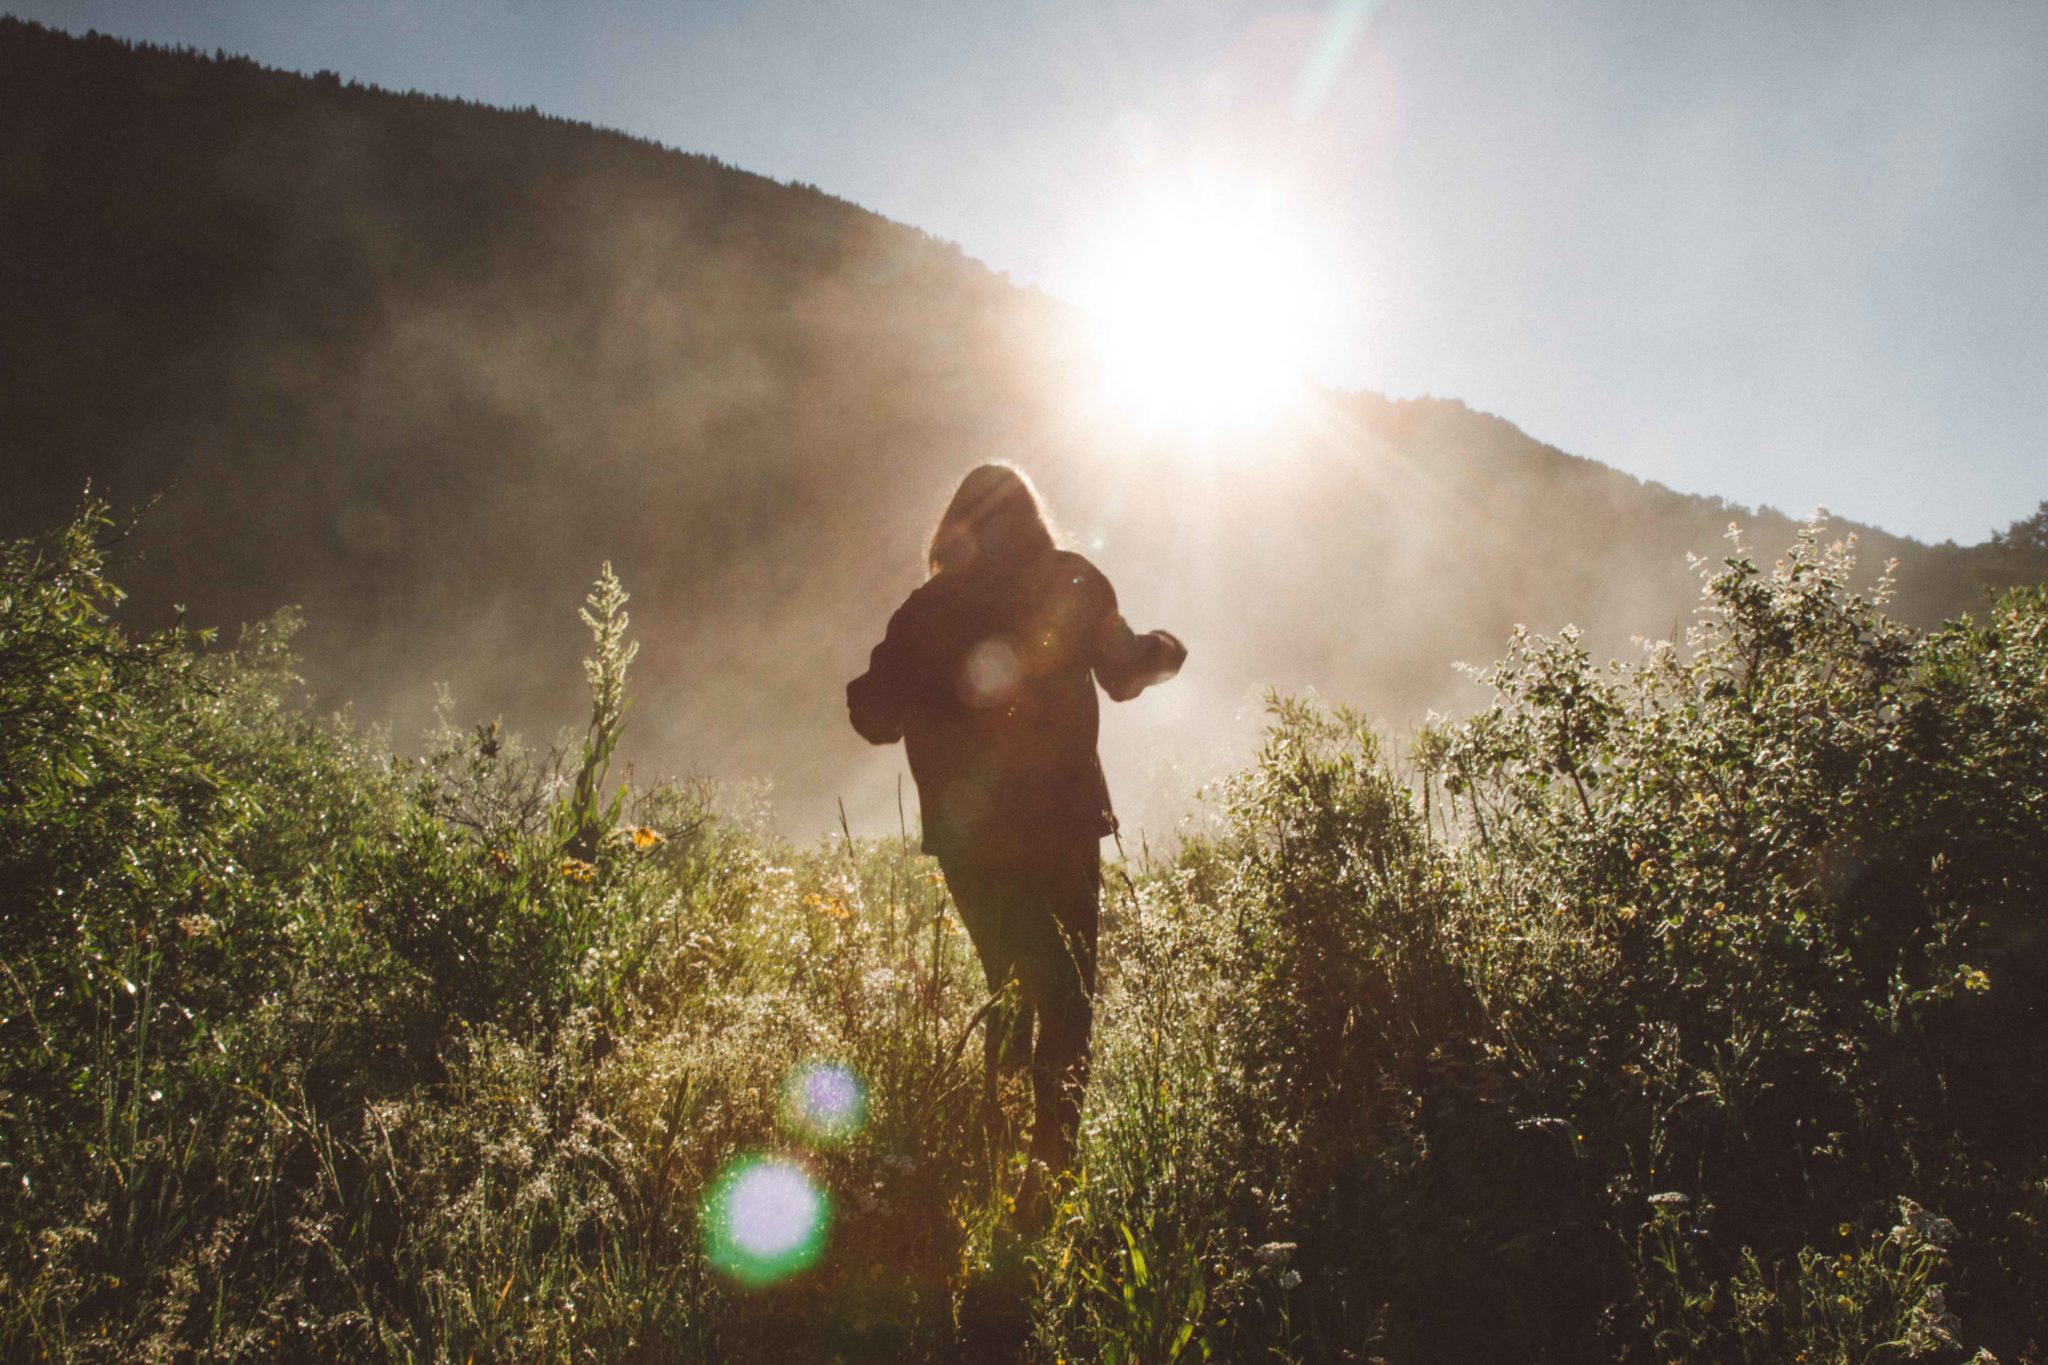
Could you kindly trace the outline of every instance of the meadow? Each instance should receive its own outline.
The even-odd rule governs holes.
[[[581,735],[550,749],[445,710],[421,757],[302,701],[286,612],[223,645],[188,630],[133,634],[115,616],[123,529],[96,503],[64,530],[0,549],[0,1350],[8,1360],[742,1361],[746,1360],[1347,1361],[2030,1361],[2048,1338],[2048,938],[2048,593],[2024,587],[1925,634],[1850,589],[1850,551],[1813,528],[1772,565],[1739,548],[1708,567],[1689,635],[1605,664],[1570,634],[1509,640],[1489,708],[1395,741],[1363,715],[1276,696],[1258,761],[1219,787],[1173,851],[1128,849],[1108,866],[1096,1055],[1077,1174],[1041,1238],[1008,1231],[1022,1093],[981,1098],[981,975],[916,833],[792,846],[739,793],[619,780],[611,761],[632,714],[626,591],[606,568],[589,596],[591,713]],[[800,1235],[768,1248],[734,1222],[751,1187]]]

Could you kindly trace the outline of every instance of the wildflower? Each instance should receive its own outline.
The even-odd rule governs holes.
[[[562,876],[573,883],[586,884],[594,879],[596,871],[595,865],[582,859],[571,857],[563,860],[560,866]]]
[[[1284,1290],[1290,1290],[1296,1287],[1301,1283],[1302,1277],[1298,1271],[1291,1268],[1281,1274],[1279,1278],[1279,1285]]]
[[[1944,1290],[1940,1285],[1930,1286],[1912,1312],[1913,1329],[1933,1338],[1940,1345],[1953,1347],[1957,1335],[1962,1331],[1962,1323],[1946,1304]]]
[[[1261,1264],[1272,1265],[1284,1262],[1297,1250],[1297,1244],[1293,1242],[1280,1242],[1276,1241],[1261,1245],[1254,1251],[1254,1256]]]
[[[200,912],[180,916],[176,921],[181,931],[188,937],[198,938],[212,936],[217,929],[219,923],[210,915]]]
[[[841,899],[835,896],[828,897],[813,893],[807,893],[803,898],[803,904],[826,918],[838,921],[844,921],[851,918],[852,912]]]
[[[1692,1202],[1690,1196],[1678,1191],[1666,1191],[1647,1196],[1647,1202],[1654,1207],[1663,1208],[1684,1208]]]
[[[1890,1240],[1900,1243],[1916,1239],[1938,1249],[1944,1249],[1953,1244],[1957,1229],[1951,1220],[1930,1212],[1910,1198],[1900,1196],[1899,1201],[1901,1222],[1890,1231]]]

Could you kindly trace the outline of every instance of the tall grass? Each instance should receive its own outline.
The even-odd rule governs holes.
[[[1710,573],[1695,634],[1624,666],[1597,666],[1571,636],[1512,641],[1490,709],[1392,753],[1363,718],[1278,700],[1260,757],[1219,796],[1219,833],[1106,878],[1102,998],[1080,1166],[1044,1236],[1020,1243],[1007,1207],[1027,1098],[1012,1086],[984,1113],[976,1023],[988,1002],[936,869],[903,836],[792,848],[690,784],[607,790],[605,769],[625,718],[625,594],[608,575],[593,592],[592,722],[578,752],[535,752],[491,726],[444,725],[418,761],[298,705],[285,616],[224,649],[184,632],[134,638],[114,622],[101,509],[50,539],[5,547],[0,607],[0,1195],[0,1355],[26,1359],[748,1360],[1037,1358],[1079,1360],[1962,1360],[1981,1347],[2024,1361],[2048,1333],[2048,1163],[2039,1129],[2048,974],[2048,602],[2033,590],[1925,638],[1848,593],[1846,555],[1809,537],[1768,572],[1738,553]],[[763,1288],[737,1284],[705,1255],[705,1196],[748,1153],[793,1159],[832,1201],[824,1252],[805,1271]],[[837,1141],[791,1127],[784,1081],[808,1061],[843,1064],[866,1085],[866,1124]]]

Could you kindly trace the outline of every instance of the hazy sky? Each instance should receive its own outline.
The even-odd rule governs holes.
[[[1682,488],[1804,513],[1816,504],[1922,538],[1978,541],[2048,496],[2048,3],[1823,2],[1405,3],[1025,3],[448,0],[0,0],[6,11],[66,28],[246,53],[265,63],[586,118],[830,192],[947,238],[1016,279],[1071,296],[1114,208],[1150,177],[1215,166],[1278,188],[1317,240],[1339,325],[1315,347],[1318,377],[1341,386],[1459,397],[1564,448]]]

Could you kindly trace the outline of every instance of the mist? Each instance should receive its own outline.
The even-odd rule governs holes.
[[[235,628],[288,604],[304,608],[303,671],[318,704],[391,729],[401,746],[427,727],[444,683],[461,721],[497,718],[541,743],[579,727],[585,714],[577,606],[602,561],[617,566],[640,641],[624,755],[642,775],[689,773],[766,793],[781,829],[805,837],[836,824],[842,803],[857,833],[890,830],[916,812],[898,749],[869,750],[845,724],[843,694],[898,602],[921,580],[923,541],[959,474],[984,459],[1014,460],[1037,479],[1067,542],[1103,567],[1136,629],[1171,628],[1192,650],[1180,680],[1104,715],[1104,757],[1129,843],[1161,844],[1258,740],[1266,690],[1310,691],[1364,708],[1391,734],[1487,699],[1454,665],[1491,660],[1514,627],[1580,626],[1601,653],[1682,630],[1699,592],[1687,554],[1721,555],[1731,521],[1767,560],[1796,534],[1792,517],[1680,494],[1562,452],[1462,403],[1306,388],[1285,414],[1232,436],[1150,432],[1101,398],[1083,314],[967,259],[956,247],[823,194],[560,120],[266,72],[250,64],[64,37],[0,21],[0,118],[17,133],[0,166],[9,240],[0,278],[19,306],[0,329],[0,359],[17,379],[0,402],[0,442],[14,466],[0,532],[24,535],[65,520],[87,483],[122,506],[162,497],[139,525],[128,620]],[[1829,534],[1859,533],[1869,573],[1900,559],[1900,611],[1928,622],[1976,602],[1968,554],[1840,523]]]

